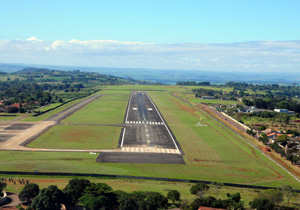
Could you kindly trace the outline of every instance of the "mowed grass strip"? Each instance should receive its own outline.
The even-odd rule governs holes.
[[[35,116],[30,116],[25,118],[20,121],[23,122],[35,122],[43,120],[63,110],[69,107],[86,99],[87,98],[81,98],[83,99],[78,99],[63,105],[59,107],[44,114],[34,117]]]
[[[118,124],[123,123],[124,118],[128,102],[129,101],[108,100],[101,100],[100,96],[100,100],[96,100],[87,105],[64,120],[63,121],[63,122],[68,123],[79,123],[100,124]]]
[[[38,148],[66,149],[112,149],[117,148],[119,138],[121,130],[121,127],[105,126],[100,126],[78,125],[58,125],[51,128],[28,145],[29,147]]]
[[[150,95],[162,113],[176,137],[185,153],[185,160],[188,165],[200,165],[213,167],[216,174],[211,174],[215,177],[222,176],[221,180],[225,182],[230,180],[234,177],[235,181],[240,182],[248,182],[275,181],[283,178],[281,174],[274,170],[272,170],[273,164],[264,157],[258,154],[249,146],[232,133],[221,127],[212,119],[203,114],[187,104],[184,104],[167,93],[157,92],[151,92]],[[203,125],[208,125],[206,126],[195,126],[198,122]],[[210,168],[209,172],[213,172]]]
[[[53,103],[51,104],[50,104],[39,109],[37,110],[41,112],[42,112],[46,111],[50,109],[52,109],[62,104],[63,103]]]
[[[104,89],[103,89],[99,92],[97,93],[102,94],[129,94],[132,92],[129,90],[124,90],[117,88],[115,90],[115,87],[122,87],[120,86],[113,86],[109,87],[104,87]],[[110,89],[105,89],[108,88]]]
[[[120,93],[122,94],[110,94],[101,96],[98,100],[129,100],[130,94],[126,94]]]
[[[3,116],[0,116],[0,121],[8,121],[13,120],[23,115],[15,114],[0,114]],[[13,116],[14,115],[16,116]]]

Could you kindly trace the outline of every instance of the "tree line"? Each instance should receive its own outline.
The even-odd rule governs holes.
[[[46,188],[40,190],[38,185],[33,183],[26,184],[19,194],[20,200],[26,204],[28,210],[60,210],[63,204],[68,209],[72,208],[77,205],[84,207],[87,210],[151,210],[164,209],[178,207],[182,210],[198,210],[199,206],[218,208],[233,210],[245,210],[244,203],[241,199],[240,193],[227,193],[225,199],[218,198],[220,191],[223,186],[222,183],[215,182],[210,185],[199,183],[192,185],[190,189],[190,194],[195,195],[195,199],[190,203],[180,198],[180,192],[176,190],[169,190],[166,197],[159,192],[141,191],[136,191],[129,193],[119,190],[113,190],[112,187],[104,183],[95,183],[91,182],[87,179],[80,179],[76,178],[70,180],[64,189],[60,190],[57,186],[51,185]],[[254,209],[261,210],[284,209],[289,203],[292,198],[297,196],[297,192],[292,187],[284,184],[280,189],[270,189],[259,192],[255,198],[248,204]],[[215,196],[205,196],[209,192]],[[17,206],[20,210],[24,209],[20,206]]]

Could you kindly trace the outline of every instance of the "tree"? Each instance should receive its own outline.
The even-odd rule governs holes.
[[[111,201],[106,196],[102,195],[96,197],[92,197],[85,195],[79,199],[80,203],[82,203],[84,206],[86,210],[113,210],[115,209],[115,205],[112,205]]]
[[[0,194],[6,186],[7,184],[4,182],[0,181]]]
[[[274,204],[269,200],[265,198],[255,198],[254,200],[249,203],[249,204],[252,209],[261,210],[273,210],[274,208]]]
[[[219,182],[214,182],[210,185],[210,189],[212,192],[213,193],[216,195],[216,200],[218,197],[218,193],[219,195],[220,189],[225,185],[223,183]]]
[[[113,189],[108,185],[104,183],[91,183],[91,185],[86,187],[85,192],[84,190],[84,195],[90,196],[93,197],[97,197],[101,195],[104,195],[112,193]]]
[[[173,201],[173,205],[175,202],[176,201],[180,201],[180,193],[176,190],[170,190],[167,195],[167,197],[168,199]]]
[[[10,107],[7,109],[8,113],[16,113],[20,110],[16,107]]]
[[[225,201],[226,205],[229,209],[238,210],[243,210],[244,208],[244,204],[245,203],[241,202],[241,198],[240,193],[237,193],[233,194],[227,193],[227,195],[228,199],[226,200]]]
[[[276,138],[277,143],[278,142],[285,143],[287,142],[287,137],[289,137],[285,134],[283,135],[281,135]]]
[[[201,198],[197,198],[190,204],[190,208],[193,210],[198,210],[199,208],[200,205],[201,207],[202,202]]]
[[[276,189],[268,189],[264,191],[257,196],[257,198],[263,198],[270,201],[273,205],[279,205],[283,200],[283,194],[280,190]]]
[[[180,206],[180,210],[190,210],[190,206],[189,206],[187,201],[185,199],[185,202],[184,200]]]
[[[62,191],[58,189],[58,187],[54,185],[51,185],[47,188],[45,188],[41,190],[37,196],[33,199],[31,204],[30,207],[31,209],[40,210],[49,210],[47,209],[55,210],[59,210],[61,209],[61,205],[63,204],[65,199],[64,195]]]
[[[266,130],[266,126],[265,125],[261,125],[263,126],[260,126],[259,130],[263,130],[261,131]]]
[[[97,209],[100,205],[104,205],[106,210],[110,209],[114,209],[117,205],[117,198],[115,194],[113,193],[113,189],[108,185],[104,183],[91,183],[91,185],[86,187],[86,188],[83,195],[79,200],[87,209]]]
[[[119,191],[114,191],[115,195],[116,194],[118,201],[118,210],[137,210],[139,209],[139,205],[137,204],[137,200],[135,198],[133,194],[127,193],[123,191],[117,190]]]
[[[39,186],[37,184],[33,183],[28,183],[30,184],[26,184],[22,190],[19,194],[20,195],[18,195],[21,201],[27,201],[25,202],[31,201],[38,195],[40,190],[39,191]]]
[[[69,203],[69,205],[73,205],[77,203],[78,199],[83,196],[84,192],[87,187],[91,186],[91,184],[89,180],[85,179],[80,179],[74,178],[76,179],[71,179],[68,184],[64,189],[63,191],[66,195],[68,199]]]
[[[289,185],[283,185],[281,188],[281,190],[283,194],[286,198],[287,200],[288,205],[289,203],[289,202],[292,197],[296,197],[297,196],[297,192]]]
[[[209,190],[209,186],[206,184],[202,183],[198,183],[194,185],[190,188],[191,195],[192,194],[200,196],[198,197],[203,197],[205,193]]]
[[[162,209],[166,208],[168,203],[168,199],[164,196],[159,193],[155,192],[145,192],[146,196],[145,200],[141,203],[140,210],[153,210]]]

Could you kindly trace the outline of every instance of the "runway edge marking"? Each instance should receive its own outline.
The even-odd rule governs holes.
[[[126,116],[125,123],[129,121],[127,121],[128,117],[129,109],[131,102],[132,94],[132,90],[131,92],[129,102],[128,104]],[[122,148],[123,147],[125,132],[126,132],[126,128],[124,128],[123,132],[122,141],[120,147]]]
[[[146,94],[149,99],[156,110],[162,121],[172,139],[173,142],[177,150],[177,152],[178,150],[180,155],[181,154],[180,149],[179,151],[178,147],[173,137],[166,124],[166,123],[162,117],[156,106],[153,102],[149,95],[148,96],[148,92],[145,91]]]

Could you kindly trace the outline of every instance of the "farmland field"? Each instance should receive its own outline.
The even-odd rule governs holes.
[[[121,128],[117,127],[107,126],[101,126],[79,125],[58,125],[51,128],[28,145],[29,147],[42,148],[67,149],[112,149],[117,147],[120,134]]]

